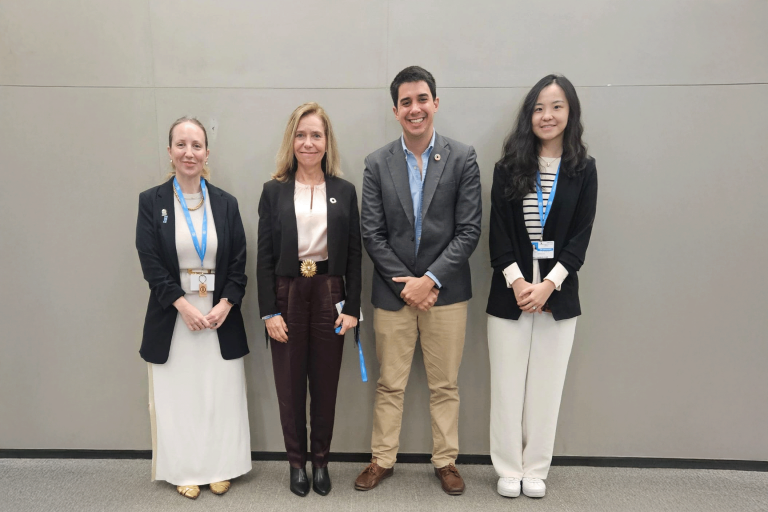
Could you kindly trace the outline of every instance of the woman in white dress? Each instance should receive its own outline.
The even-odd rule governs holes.
[[[207,134],[202,124],[194,118],[180,118],[170,127],[168,148],[172,169],[167,182],[140,194],[136,244],[144,276],[151,290],[145,321],[140,355],[148,362],[150,411],[153,447],[152,480],[164,480],[177,486],[178,493],[193,499],[200,495],[200,485],[210,484],[212,493],[223,494],[229,489],[231,479],[251,470],[250,441],[243,356],[249,352],[240,308],[246,285],[245,267],[246,247],[245,236],[236,198],[209,183]]]

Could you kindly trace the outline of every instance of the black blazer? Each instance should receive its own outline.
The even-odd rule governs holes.
[[[151,363],[160,364],[167,362],[177,313],[172,302],[185,295],[180,282],[180,271],[176,249],[173,180],[142,192],[139,198],[139,208],[136,232],[136,244],[143,273],[151,291],[147,308],[140,352],[142,358]],[[241,309],[247,279],[245,275],[246,241],[237,201],[234,197],[206,181],[218,242],[216,261],[217,284],[213,293],[214,306],[224,297],[234,304],[225,321],[217,330],[222,357],[227,360],[240,358],[249,352]],[[167,223],[163,223],[162,209],[166,211],[168,216]]]
[[[595,161],[590,157],[585,169],[578,177],[570,178],[561,170],[555,195],[543,234],[543,240],[555,242],[554,258],[539,260],[542,279],[559,261],[568,271],[568,275],[562,284],[560,291],[554,291],[548,301],[554,320],[570,319],[581,314],[578,292],[578,272],[584,261],[595,217],[598,185]],[[504,173],[497,163],[494,173],[491,197],[490,235],[489,239],[491,264],[494,269],[486,313],[504,319],[517,320],[523,311],[518,307],[513,290],[508,288],[502,271],[516,261],[526,281],[531,282],[533,275],[533,259],[531,242],[526,229],[521,200],[512,202],[504,198]]]
[[[259,204],[259,215],[257,269],[257,283],[261,318],[279,312],[276,295],[276,276],[299,277],[298,241],[297,224],[294,205],[295,180],[281,182],[274,179],[264,184]],[[361,286],[361,264],[362,254],[357,197],[354,186],[341,178],[326,176],[327,235],[329,275],[344,276],[346,290],[343,313],[359,319]]]

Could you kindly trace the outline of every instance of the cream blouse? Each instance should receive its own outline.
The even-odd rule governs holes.
[[[324,261],[328,259],[327,236],[327,219],[326,186],[325,182],[318,185],[307,185],[295,180],[294,203],[297,223],[298,241],[298,257],[300,261],[308,259],[315,261]]]

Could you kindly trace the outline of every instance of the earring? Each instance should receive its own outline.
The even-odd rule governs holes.
[[[205,165],[208,165],[208,161],[206,159]]]

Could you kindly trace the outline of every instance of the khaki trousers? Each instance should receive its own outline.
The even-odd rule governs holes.
[[[464,346],[468,302],[433,307],[426,313],[407,306],[398,311],[389,311],[377,308],[374,315],[377,357],[380,364],[380,375],[377,385],[372,434],[372,455],[380,467],[388,468],[394,465],[399,446],[404,394],[412,364],[416,341],[420,338],[430,395],[430,409],[433,441],[432,464],[438,468],[455,463],[459,448],[458,438],[459,396],[457,379]]]

